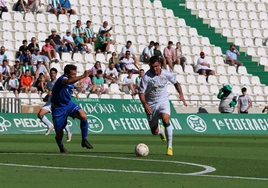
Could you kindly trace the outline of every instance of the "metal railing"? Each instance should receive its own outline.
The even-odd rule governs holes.
[[[2,97],[1,97],[0,100],[0,113],[21,113],[22,109],[21,104],[21,99],[19,98]]]

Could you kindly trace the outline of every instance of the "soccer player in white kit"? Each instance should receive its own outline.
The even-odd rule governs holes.
[[[173,155],[172,142],[173,128],[170,124],[170,106],[169,99],[167,91],[167,85],[168,81],[173,84],[180,95],[180,99],[186,107],[187,105],[183,96],[182,90],[180,85],[175,78],[172,73],[167,71],[160,68],[161,64],[157,56],[153,56],[150,60],[150,68],[141,79],[140,87],[139,92],[139,96],[145,110],[151,131],[153,135],[159,135],[163,141],[167,141],[167,155]],[[159,119],[163,119],[162,120],[164,127],[160,127],[158,123]]]
[[[45,136],[49,135],[50,131],[54,129],[53,125],[50,122],[45,115],[45,114],[53,112],[51,110],[51,102],[50,102],[52,94],[52,89],[57,80],[56,75],[57,77],[57,69],[53,68],[51,68],[50,71],[50,79],[47,84],[46,91],[47,89],[48,94],[46,97],[46,98],[48,97],[47,103],[41,108],[37,116],[43,123],[47,125],[48,128],[45,134]],[[72,134],[69,129],[67,125],[65,128],[65,129],[67,133],[67,140],[65,141],[70,142],[71,140],[71,138]]]

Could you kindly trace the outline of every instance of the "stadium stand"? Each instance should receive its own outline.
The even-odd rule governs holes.
[[[110,32],[111,38],[117,42],[110,46],[110,51],[114,51],[119,55],[127,40],[131,40],[135,55],[139,58],[143,51],[150,41],[159,42],[161,53],[170,41],[181,43],[181,49],[188,62],[186,66],[175,65],[173,74],[182,85],[185,98],[189,100],[190,108],[198,106],[213,107],[218,104],[218,100],[215,96],[223,83],[230,83],[234,85],[234,92],[241,94],[240,88],[246,87],[253,100],[268,102],[265,96],[268,92],[268,87],[264,85],[268,83],[267,75],[263,67],[257,64],[268,66],[266,39],[268,35],[266,30],[268,26],[266,10],[267,3],[262,1],[227,1],[221,2],[214,0],[199,1],[195,0],[177,1],[172,0],[162,1],[137,0],[133,1],[127,0],[70,0],[72,7],[78,14],[67,16],[63,14],[57,16],[48,12],[42,14],[22,13],[12,10],[15,0],[5,1],[10,12],[3,12],[1,21],[0,36],[0,44],[6,48],[6,53],[9,57],[9,65],[14,65],[16,54],[24,39],[28,40],[28,45],[32,37],[35,37],[40,47],[44,45],[45,40],[50,34],[51,29],[55,28],[59,36],[63,37],[67,29],[73,30],[77,20],[81,20],[84,29],[87,20],[91,20],[91,27],[96,35],[105,20],[114,28]],[[92,53],[56,53],[60,63],[51,63],[50,68],[54,67],[59,71],[58,76],[63,73],[64,66],[69,63],[75,64],[78,68],[78,74],[82,74],[85,69],[92,68],[96,61],[100,61],[103,71],[108,65],[110,54],[95,54],[95,44],[88,44],[88,48],[92,49]],[[240,60],[245,66],[236,67],[225,64],[225,53],[233,43],[238,46],[237,50],[241,51]],[[194,72],[201,50],[205,53],[210,68],[217,74],[206,77]],[[120,89],[124,74],[120,74],[119,84],[111,84],[109,88],[110,94],[102,94],[99,98],[130,99],[129,94],[124,94]],[[37,95],[29,94],[20,94],[24,104],[31,98],[31,104],[42,105],[41,93],[38,100]],[[168,92],[173,100],[177,100],[178,95],[173,86],[168,85]],[[138,66],[146,71],[150,68],[146,64],[139,62]],[[80,97],[98,98],[97,94],[81,95]],[[174,101],[173,104],[177,107],[182,107],[182,102]],[[45,10],[48,5],[46,1],[42,0]],[[8,92],[4,90],[3,95],[7,96]],[[260,106],[256,104],[254,108]]]

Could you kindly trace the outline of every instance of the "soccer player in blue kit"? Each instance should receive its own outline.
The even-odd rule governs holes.
[[[60,76],[56,82],[52,90],[52,96],[51,100],[52,114],[54,126],[56,132],[56,136],[55,138],[58,145],[61,153],[67,153],[67,151],[64,147],[62,142],[63,134],[63,130],[67,124],[67,118],[68,116],[79,119],[81,121],[80,124],[82,139],[82,144],[81,142],[82,147],[86,147],[88,149],[93,149],[93,146],[87,141],[88,127],[87,115],[85,113],[79,106],[72,101],[71,96],[73,92],[74,87],[74,83],[80,80],[89,76],[89,70],[86,70],[82,76],[76,76],[77,72],[77,67],[70,64],[65,66],[64,71],[64,75]]]

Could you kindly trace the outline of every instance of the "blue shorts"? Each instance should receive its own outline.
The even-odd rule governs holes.
[[[74,120],[75,113],[82,108],[73,102],[71,102],[67,105],[69,106],[66,106],[58,108],[52,108],[52,114],[54,126],[56,132],[63,130],[67,124],[67,117],[69,116],[73,118]]]

